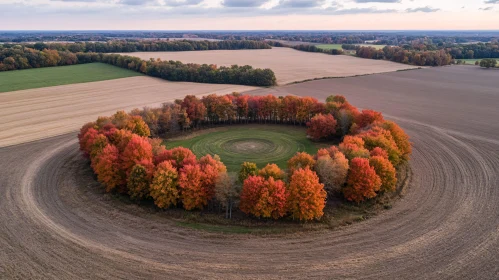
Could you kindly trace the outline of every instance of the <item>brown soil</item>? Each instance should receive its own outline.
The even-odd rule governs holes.
[[[169,82],[159,79],[148,77],[134,77],[107,81],[60,86],[26,90],[12,92],[0,93],[0,147],[59,135],[78,130],[84,123],[93,121],[99,116],[109,115],[119,110],[131,110],[137,107],[141,108],[145,106],[156,107],[165,102],[170,102],[178,98],[182,98],[186,95],[205,95],[213,93],[222,94],[247,91],[256,88],[244,86],[173,82]]]
[[[256,68],[271,68],[275,73],[278,84],[282,85],[304,80],[328,77],[345,77],[397,71],[407,69],[416,69],[417,67],[387,61],[379,60],[364,59],[343,55],[336,56],[319,53],[314,53],[299,51],[288,48],[272,48],[274,49],[252,50],[224,50],[188,52],[145,52],[123,53],[147,60],[151,58],[160,58],[163,60],[177,60],[186,63],[211,64],[215,64],[219,66],[244,65],[250,65]]]
[[[380,110],[389,118],[397,121],[409,134],[414,145],[414,153],[411,162],[413,176],[409,187],[391,209],[365,221],[335,230],[326,230],[285,235],[253,235],[215,234],[180,227],[145,207],[118,203],[111,197],[96,194],[90,188],[81,188],[75,180],[87,172],[76,163],[81,162],[74,133],[53,138],[0,149],[0,265],[1,279],[148,279],[171,278],[209,279],[246,278],[284,279],[293,278],[342,279],[499,279],[499,173],[499,92],[497,88],[498,72],[471,67],[446,67],[339,80],[319,81],[280,88],[274,92],[305,93],[322,99],[331,93],[344,93],[353,104]]]

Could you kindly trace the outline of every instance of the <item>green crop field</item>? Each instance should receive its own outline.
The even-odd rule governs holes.
[[[142,74],[129,70],[124,69],[106,64],[100,63],[92,63],[90,64],[85,64],[66,66],[41,68],[0,72],[0,92],[6,92],[27,89],[39,88],[52,86],[91,82],[138,76]]]
[[[330,146],[323,143],[319,144],[311,141],[306,137],[306,129],[303,127],[296,127],[284,125],[242,125],[221,128],[214,131],[207,130],[196,136],[189,139],[166,141],[166,145],[169,149],[180,146],[189,148],[195,153],[198,158],[207,154],[214,155],[219,155],[224,163],[227,167],[229,172],[235,172],[239,171],[241,164],[246,161],[256,163],[259,168],[263,167],[268,163],[274,163],[283,169],[287,168],[287,161],[298,152],[304,151],[311,154],[315,154],[319,148]]]
[[[341,50],[342,48],[342,44],[323,44],[319,45],[316,45],[317,48],[328,50],[333,49]],[[354,45],[367,46],[373,47],[377,49],[381,49],[385,47],[387,45],[381,45],[363,44],[356,44]]]

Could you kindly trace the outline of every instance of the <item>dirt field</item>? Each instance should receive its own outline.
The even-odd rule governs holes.
[[[236,91],[241,92],[255,88],[245,86],[171,82],[148,77],[134,77],[128,78],[106,81],[34,89],[12,92],[0,93],[0,147],[49,137],[75,131],[81,127],[84,123],[95,120],[98,116],[106,116],[120,109],[130,110],[134,108],[146,106],[158,106],[165,102],[171,101],[189,94],[202,95],[213,93],[224,94]]]
[[[164,60],[178,60],[186,63],[215,64],[219,66],[229,66],[234,64],[243,65],[250,65],[256,68],[270,68],[275,72],[278,84],[282,85],[294,82],[317,78],[332,77],[341,77],[363,75],[375,73],[391,72],[399,70],[417,68],[412,66],[387,61],[364,59],[343,55],[335,56],[318,53],[303,52],[288,48],[272,48],[274,49],[256,50],[228,50],[185,52],[144,52],[126,53],[126,54],[142,58],[147,60],[151,58],[160,58]]]
[[[344,93],[353,104],[380,110],[391,119],[396,120],[409,134],[415,147],[412,161],[413,179],[403,198],[394,204],[393,208],[371,219],[334,231],[278,236],[220,235],[181,228],[157,212],[152,212],[135,205],[129,205],[95,192],[80,183],[81,176],[88,176],[88,167],[79,154],[74,133],[34,142],[0,149],[0,249],[0,278],[13,279],[159,279],[164,277],[179,279],[289,279],[304,278],[327,279],[499,279],[499,173],[499,93],[496,88],[499,72],[470,67],[446,67],[338,80],[318,81],[281,88],[274,92],[305,93],[321,99],[331,93]],[[101,105],[112,100],[100,100]]]

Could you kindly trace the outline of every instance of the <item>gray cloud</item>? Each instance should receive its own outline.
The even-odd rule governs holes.
[[[190,6],[194,6],[199,4],[203,2],[205,0],[165,0],[164,2],[166,6],[173,7]]]
[[[490,4],[499,4],[499,0],[488,0],[483,3]]]
[[[483,8],[479,8],[479,10],[486,11],[493,10],[493,7],[485,7]]]
[[[324,4],[326,0],[282,0],[278,3],[280,4],[274,8],[313,8],[318,7]]]
[[[436,8],[432,8],[428,6],[424,7],[414,8],[410,8],[406,9],[406,12],[409,13],[423,12],[424,13],[430,13],[439,11],[441,9]]]
[[[225,7],[259,7],[268,2],[270,1],[268,0],[224,0],[221,4]]]

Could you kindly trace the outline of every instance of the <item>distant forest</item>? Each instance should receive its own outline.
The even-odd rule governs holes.
[[[42,51],[46,49],[61,51],[68,51],[73,53],[84,52],[108,53],[117,52],[139,52],[162,51],[191,51],[214,50],[227,50],[250,49],[269,49],[272,47],[264,41],[239,40],[219,41],[205,41],[173,40],[172,41],[160,40],[114,40],[105,42],[85,42],[63,43],[57,42],[47,43],[43,42],[31,43],[22,43],[21,46]],[[18,46],[20,44],[6,44],[0,45],[0,49]]]

